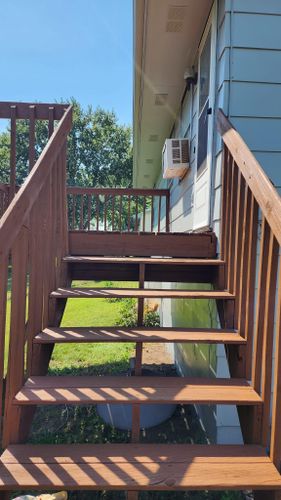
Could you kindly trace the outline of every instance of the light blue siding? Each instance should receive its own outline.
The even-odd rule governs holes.
[[[281,4],[280,0],[234,0],[234,3],[230,0],[225,0],[225,9],[230,10],[232,5],[236,12],[245,12],[261,14],[274,14],[281,15]]]
[[[257,157],[276,186],[281,186],[281,166],[280,162],[281,144],[281,0],[219,0],[217,64],[217,108],[222,108],[236,127]],[[221,151],[221,141],[217,136],[214,153],[217,158]]]
[[[231,86],[230,116],[253,117],[261,117],[265,118],[269,117],[276,118],[281,118],[281,84],[272,84],[241,82],[233,82]]]
[[[231,78],[236,81],[255,82],[259,82],[279,84],[281,83],[281,51],[250,49],[246,49],[232,48],[231,73]],[[229,50],[227,54],[229,58]],[[281,36],[281,30],[280,32],[280,38]]]
[[[281,16],[276,16],[270,15],[234,13],[231,24],[231,45],[237,47],[267,49],[281,49],[281,38],[280,34],[281,22]]]

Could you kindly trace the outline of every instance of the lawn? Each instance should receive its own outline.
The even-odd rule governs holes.
[[[50,372],[56,372],[73,373],[77,372],[90,373],[112,373],[127,370],[129,366],[129,360],[134,351],[134,345],[126,343],[105,343],[97,344],[76,344],[56,345],[52,357],[50,365]],[[83,327],[92,326],[117,326],[120,313],[121,301],[106,299],[86,299],[68,299],[62,322],[62,326],[79,326]],[[73,281],[72,287],[136,287],[137,283],[119,282],[113,282]]]

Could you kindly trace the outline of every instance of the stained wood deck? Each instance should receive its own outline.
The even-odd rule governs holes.
[[[194,343],[206,343],[245,344],[246,341],[236,330],[213,329],[159,328],[146,328],[142,327],[130,328],[117,328],[107,327],[97,328],[73,327],[61,328],[47,327],[35,337],[34,343],[44,344],[47,343],[71,343],[104,342],[151,342],[174,342],[183,343],[187,342]]]
[[[77,490],[81,489],[106,490],[176,490],[273,489],[281,488],[281,477],[274,465],[270,462],[265,449],[259,446],[189,445],[142,444],[81,445],[74,444],[70,445],[10,445],[0,457],[0,489],[17,489],[19,484],[21,489],[44,489],[49,490],[63,488]]]
[[[152,403],[156,404],[165,403],[188,404],[186,403],[213,404],[257,405],[262,403],[261,399],[245,379],[214,379],[178,377],[146,377],[136,376],[132,377],[122,376],[54,376],[42,377],[30,377],[14,398],[14,403],[26,405],[39,404],[66,404],[127,403]]]

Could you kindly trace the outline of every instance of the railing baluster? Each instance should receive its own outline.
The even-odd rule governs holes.
[[[151,199],[151,232],[153,232],[154,220],[154,197],[152,194]]]
[[[3,407],[3,385],[4,373],[5,353],[5,349],[6,341],[5,343],[6,323],[7,292],[8,278],[8,257],[3,255],[4,256],[0,256],[0,275],[1,279],[0,288],[0,343],[1,347],[0,354],[0,417],[2,421]],[[1,431],[1,425],[0,428]]]
[[[128,231],[130,231],[131,215],[131,197],[129,193],[128,198]]]
[[[139,199],[137,194],[136,197],[136,207],[135,222],[135,230],[137,233],[138,229],[138,207]]]
[[[161,216],[161,194],[159,197],[158,213],[158,233],[160,232]]]
[[[99,198],[99,194],[97,194],[96,198],[97,214],[97,231],[99,231],[99,225],[100,211],[99,206],[100,208]]]
[[[49,107],[49,111],[48,128],[48,137],[50,138],[54,130],[54,107]]]
[[[107,229],[107,195],[105,195],[104,198],[104,231],[108,230]]]
[[[235,251],[236,233],[235,229],[237,206],[237,196],[238,172],[237,167],[233,161],[232,172],[231,186],[230,209],[230,218],[229,223],[230,227],[229,244],[228,253],[229,257],[228,278],[228,290],[233,293],[234,287],[234,277]]]
[[[42,256],[44,253],[44,247],[46,243],[44,240],[43,233],[44,229],[41,222],[44,220],[43,206],[40,199],[40,202],[36,202],[32,210],[30,221],[30,232],[31,236],[30,243],[30,263],[29,286],[29,296],[28,307],[29,309],[27,331],[27,372],[29,376],[32,372],[32,343],[35,336],[42,328],[43,306],[43,261]]]
[[[225,164],[226,172],[226,180],[225,178],[226,186],[226,202],[225,215],[223,220],[222,218],[222,223],[224,227],[224,244],[222,249],[222,253],[221,257],[225,260],[226,264],[226,276],[228,275],[230,263],[229,264],[230,257],[229,252],[230,230],[231,230],[230,226],[231,204],[232,181],[234,164],[229,151],[226,158],[226,166]]]
[[[170,194],[169,190],[166,194],[166,232],[169,232],[170,230]]]
[[[262,375],[261,394],[263,402],[262,429],[262,445],[267,446],[268,445],[271,394],[272,370],[272,360],[273,348],[275,308],[278,261],[278,256],[279,246],[276,239],[270,230],[269,245],[269,251],[265,287],[265,310],[263,322],[263,335],[262,358]]]
[[[259,393],[261,389],[261,379],[262,357],[263,331],[263,324],[265,312],[266,296],[266,289],[265,285],[266,281],[269,250],[270,233],[270,229],[267,222],[263,216],[260,244],[260,252],[259,269],[258,284],[256,308],[256,323],[254,343],[253,361],[254,359],[252,374],[253,387]]]
[[[146,198],[144,195],[143,202],[143,232],[145,232],[145,225],[146,209]]]
[[[227,242],[226,237],[226,231],[228,223],[227,218],[228,199],[227,195],[228,191],[229,163],[229,152],[225,144],[224,146],[222,155],[222,163],[221,182],[222,186],[221,207],[221,215],[220,238],[220,256],[223,261],[225,259]]]
[[[88,229],[90,232],[91,228],[91,196],[89,193],[87,198],[88,200]]]
[[[275,360],[274,365],[273,395],[272,402],[272,424],[271,429],[270,452],[270,458],[280,473],[281,467],[281,262],[279,263],[278,284],[277,311],[276,318],[276,335],[274,353]]]
[[[80,201],[80,230],[83,230],[84,228],[84,196],[85,195],[81,194]]]
[[[119,230],[121,233],[122,229],[122,195],[120,195],[120,199],[119,212]]]
[[[14,105],[10,107],[11,111],[11,137],[10,142],[11,140],[10,149],[10,186],[9,195],[10,201],[9,199],[10,203],[11,201],[15,195],[16,191],[16,106]]]
[[[114,227],[115,211],[115,196],[113,193],[112,198],[112,231],[114,231]]]
[[[15,395],[22,387],[24,380],[24,362],[25,330],[27,273],[28,253],[28,228],[22,227],[21,231],[12,248],[12,278],[11,301],[10,337],[9,348],[9,356],[8,361],[9,369],[7,377],[6,392],[5,419],[5,423],[3,435],[3,447],[12,442],[17,442],[19,435],[19,412],[17,406],[13,407],[11,403]]]
[[[253,339],[254,317],[255,280],[256,272],[257,231],[258,227],[258,208],[254,198],[249,188],[246,191],[244,212],[243,233],[241,260],[240,278],[241,284],[241,293],[239,305],[238,322],[238,328],[241,336],[247,339],[246,354],[246,375],[249,380],[251,376],[252,354]]]
[[[236,219],[235,224],[233,228],[236,232],[235,239],[234,269],[234,280],[233,287],[236,298],[235,307],[235,327],[238,328],[238,324],[240,303],[241,298],[240,295],[241,291],[240,287],[241,283],[241,274],[240,274],[242,263],[242,253],[243,231],[244,233],[243,227],[245,219],[244,207],[245,203],[245,181],[239,170],[238,175],[238,189],[237,204]]]
[[[36,109],[35,105],[31,105],[30,107],[29,105],[29,114],[30,112],[29,121],[29,170],[30,172],[33,167],[35,162],[35,109]]]
[[[77,195],[73,194],[73,206],[72,223],[72,229],[74,230],[76,226],[76,196]]]

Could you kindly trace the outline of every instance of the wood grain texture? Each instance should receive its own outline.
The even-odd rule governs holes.
[[[216,246],[216,238],[215,234],[211,232],[203,233],[159,233],[155,234],[145,233],[135,233],[84,231],[69,231],[69,249],[71,255],[92,256],[90,255],[103,256],[126,256],[131,255],[143,257],[152,256],[165,256],[191,258],[216,258],[217,251]],[[121,229],[121,210],[120,212],[119,226]]]
[[[33,339],[35,343],[74,343],[97,342],[163,342],[167,343],[172,342],[186,343],[184,342],[197,343],[223,343],[228,344],[232,343],[245,344],[246,340],[242,337],[235,330],[211,329],[159,328],[117,328],[108,327],[94,328],[86,328],[72,327],[62,328],[47,327]]]
[[[122,263],[129,264],[146,264],[186,266],[192,266],[196,265],[205,266],[224,266],[224,261],[220,259],[215,259],[181,258],[163,258],[151,257],[147,258],[143,257],[110,257],[94,256],[90,256],[68,255],[63,258],[63,261],[72,264],[70,263],[82,264],[87,263],[92,264],[103,263],[118,264]]]
[[[51,297],[56,299],[63,298],[125,298],[129,297],[134,298],[178,298],[201,299],[228,300],[234,300],[235,296],[227,291],[215,290],[206,291],[204,290],[200,291],[194,290],[148,289],[144,289],[120,288],[116,289],[110,288],[59,288],[51,293]]]
[[[23,387],[16,395],[13,403],[17,405],[44,404],[85,404],[108,403],[157,403],[171,402],[179,404],[195,403],[206,404],[227,404],[256,405],[262,403],[260,396],[253,390],[246,380],[240,379],[200,379],[180,377],[150,377],[136,376],[132,377],[112,376],[97,377],[50,376],[46,377],[32,377],[27,380]]]
[[[82,489],[156,490],[192,490],[255,489],[275,489],[281,487],[281,477],[267,456],[265,448],[255,446],[191,445],[135,444],[109,444],[105,445],[35,445],[11,446],[2,454],[0,469],[0,489],[16,488],[20,484],[22,489],[44,489],[48,490],[64,488],[77,490]]]

